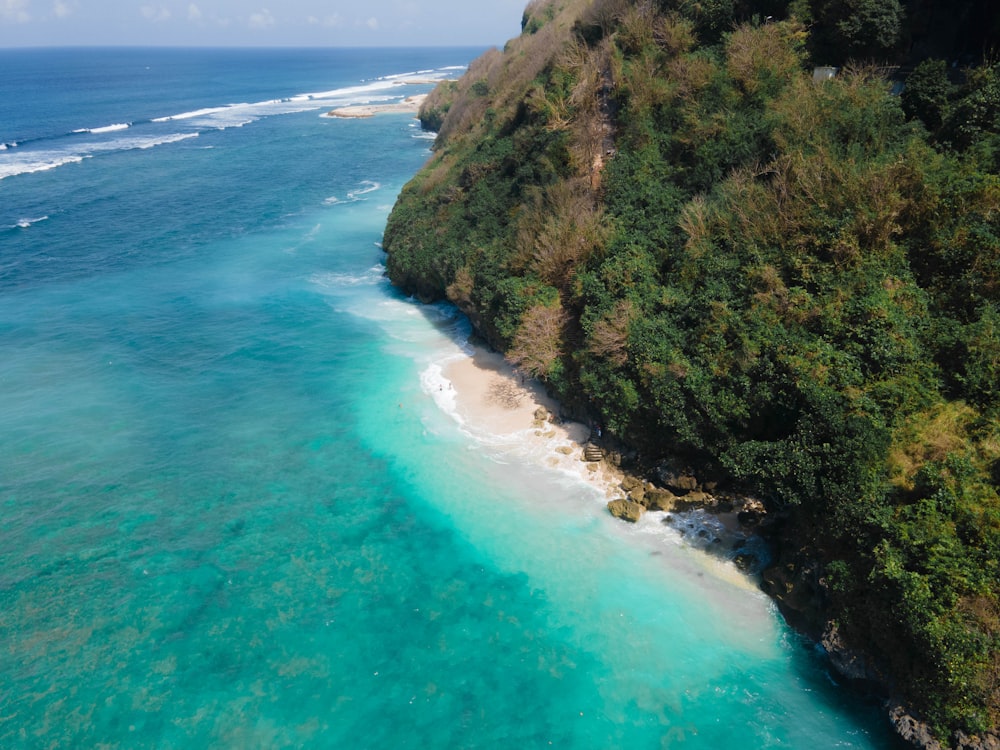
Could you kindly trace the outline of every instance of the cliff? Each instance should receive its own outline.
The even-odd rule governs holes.
[[[792,622],[829,646],[835,666],[894,698],[896,726],[925,746],[990,747],[1000,725],[1000,167],[1000,66],[957,67],[912,57],[914,50],[954,50],[971,39],[943,24],[937,37],[927,29],[940,4],[812,0],[741,2],[535,0],[525,10],[522,35],[475,61],[461,80],[441,85],[424,103],[420,118],[438,132],[433,158],[402,192],[384,234],[392,282],[425,300],[449,299],[469,316],[479,333],[520,367],[543,380],[573,412],[589,414],[651,466],[670,455],[719,485],[763,499],[771,518],[777,564],[764,575],[765,586]],[[885,78],[897,69],[845,63],[832,78],[812,73],[816,63],[844,63],[850,53],[904,63],[906,81]],[[952,12],[974,14],[979,4],[961,1]]]

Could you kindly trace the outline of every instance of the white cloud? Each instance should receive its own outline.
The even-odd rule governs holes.
[[[61,19],[65,18],[71,15],[73,11],[73,7],[68,3],[64,2],[61,0],[55,0],[53,7],[53,14],[56,18]]]
[[[162,22],[168,20],[171,16],[170,10],[163,6],[159,6],[145,5],[140,8],[143,17],[152,22]]]
[[[0,19],[9,20],[19,23],[25,23],[29,21],[31,17],[27,9],[27,0],[0,0]]]
[[[249,28],[262,29],[273,26],[275,22],[274,17],[268,9],[264,8],[257,12],[250,15],[248,22]]]
[[[187,16],[189,21],[199,21],[202,17],[202,13],[198,6],[194,3],[190,3],[188,7],[188,11]]]
[[[330,28],[336,28],[344,25],[344,19],[340,14],[336,13],[318,19],[316,16],[310,16],[307,20],[310,25],[317,25]]]
[[[379,26],[379,22],[377,18],[371,17],[364,23],[368,28],[372,30],[378,30]]]

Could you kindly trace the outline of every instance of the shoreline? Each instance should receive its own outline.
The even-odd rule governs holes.
[[[630,526],[647,529],[659,526],[672,530],[679,542],[727,564],[732,573],[758,588],[759,574],[770,558],[765,545],[752,528],[741,523],[740,513],[749,509],[752,501],[731,503],[702,492],[678,495],[651,483],[643,476],[621,468],[618,454],[601,449],[601,458],[586,454],[594,447],[590,427],[579,422],[560,419],[560,403],[547,394],[539,381],[521,374],[500,354],[472,344],[465,352],[440,363],[440,375],[425,385],[440,408],[459,422],[473,437],[509,448],[542,467],[568,475],[598,491],[605,505],[602,512]]]
[[[442,365],[441,377],[452,391],[447,394],[454,406],[453,414],[465,428],[474,434],[514,445],[536,456],[544,456],[542,465],[578,476],[597,489],[609,500],[623,496],[620,486],[626,474],[607,461],[589,462],[584,459],[584,449],[591,430],[584,424],[559,419],[559,403],[547,394],[538,381],[521,375],[498,353],[476,346],[471,353],[453,358]]]

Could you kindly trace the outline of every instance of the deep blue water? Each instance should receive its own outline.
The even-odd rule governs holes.
[[[124,50],[0,50],[0,396],[0,747],[637,748],[885,748],[891,741],[877,714],[831,683],[818,656],[785,628],[766,599],[726,564],[687,548],[659,523],[629,527],[608,517],[598,492],[536,460],[467,434],[435,402],[420,375],[457,352],[468,326],[448,307],[423,308],[400,297],[382,278],[380,236],[395,195],[429,155],[430,141],[406,114],[345,121],[320,116],[334,106],[428,91],[386,76],[444,77],[470,61],[478,50]]]

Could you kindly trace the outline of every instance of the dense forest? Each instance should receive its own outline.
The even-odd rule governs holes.
[[[402,192],[386,229],[387,268],[394,283],[425,300],[448,299],[466,313],[485,340],[549,386],[569,408],[598,420],[649,463],[668,455],[764,502],[775,523],[776,563],[788,588],[807,588],[797,624],[816,637],[834,632],[844,648],[861,655],[862,675],[920,719],[944,745],[992,748],[1000,725],[1000,72],[992,47],[1000,37],[1000,12],[983,0],[534,0],[524,12],[521,36],[477,59],[461,80],[440,85],[420,112],[425,126],[439,132],[433,158]]]

